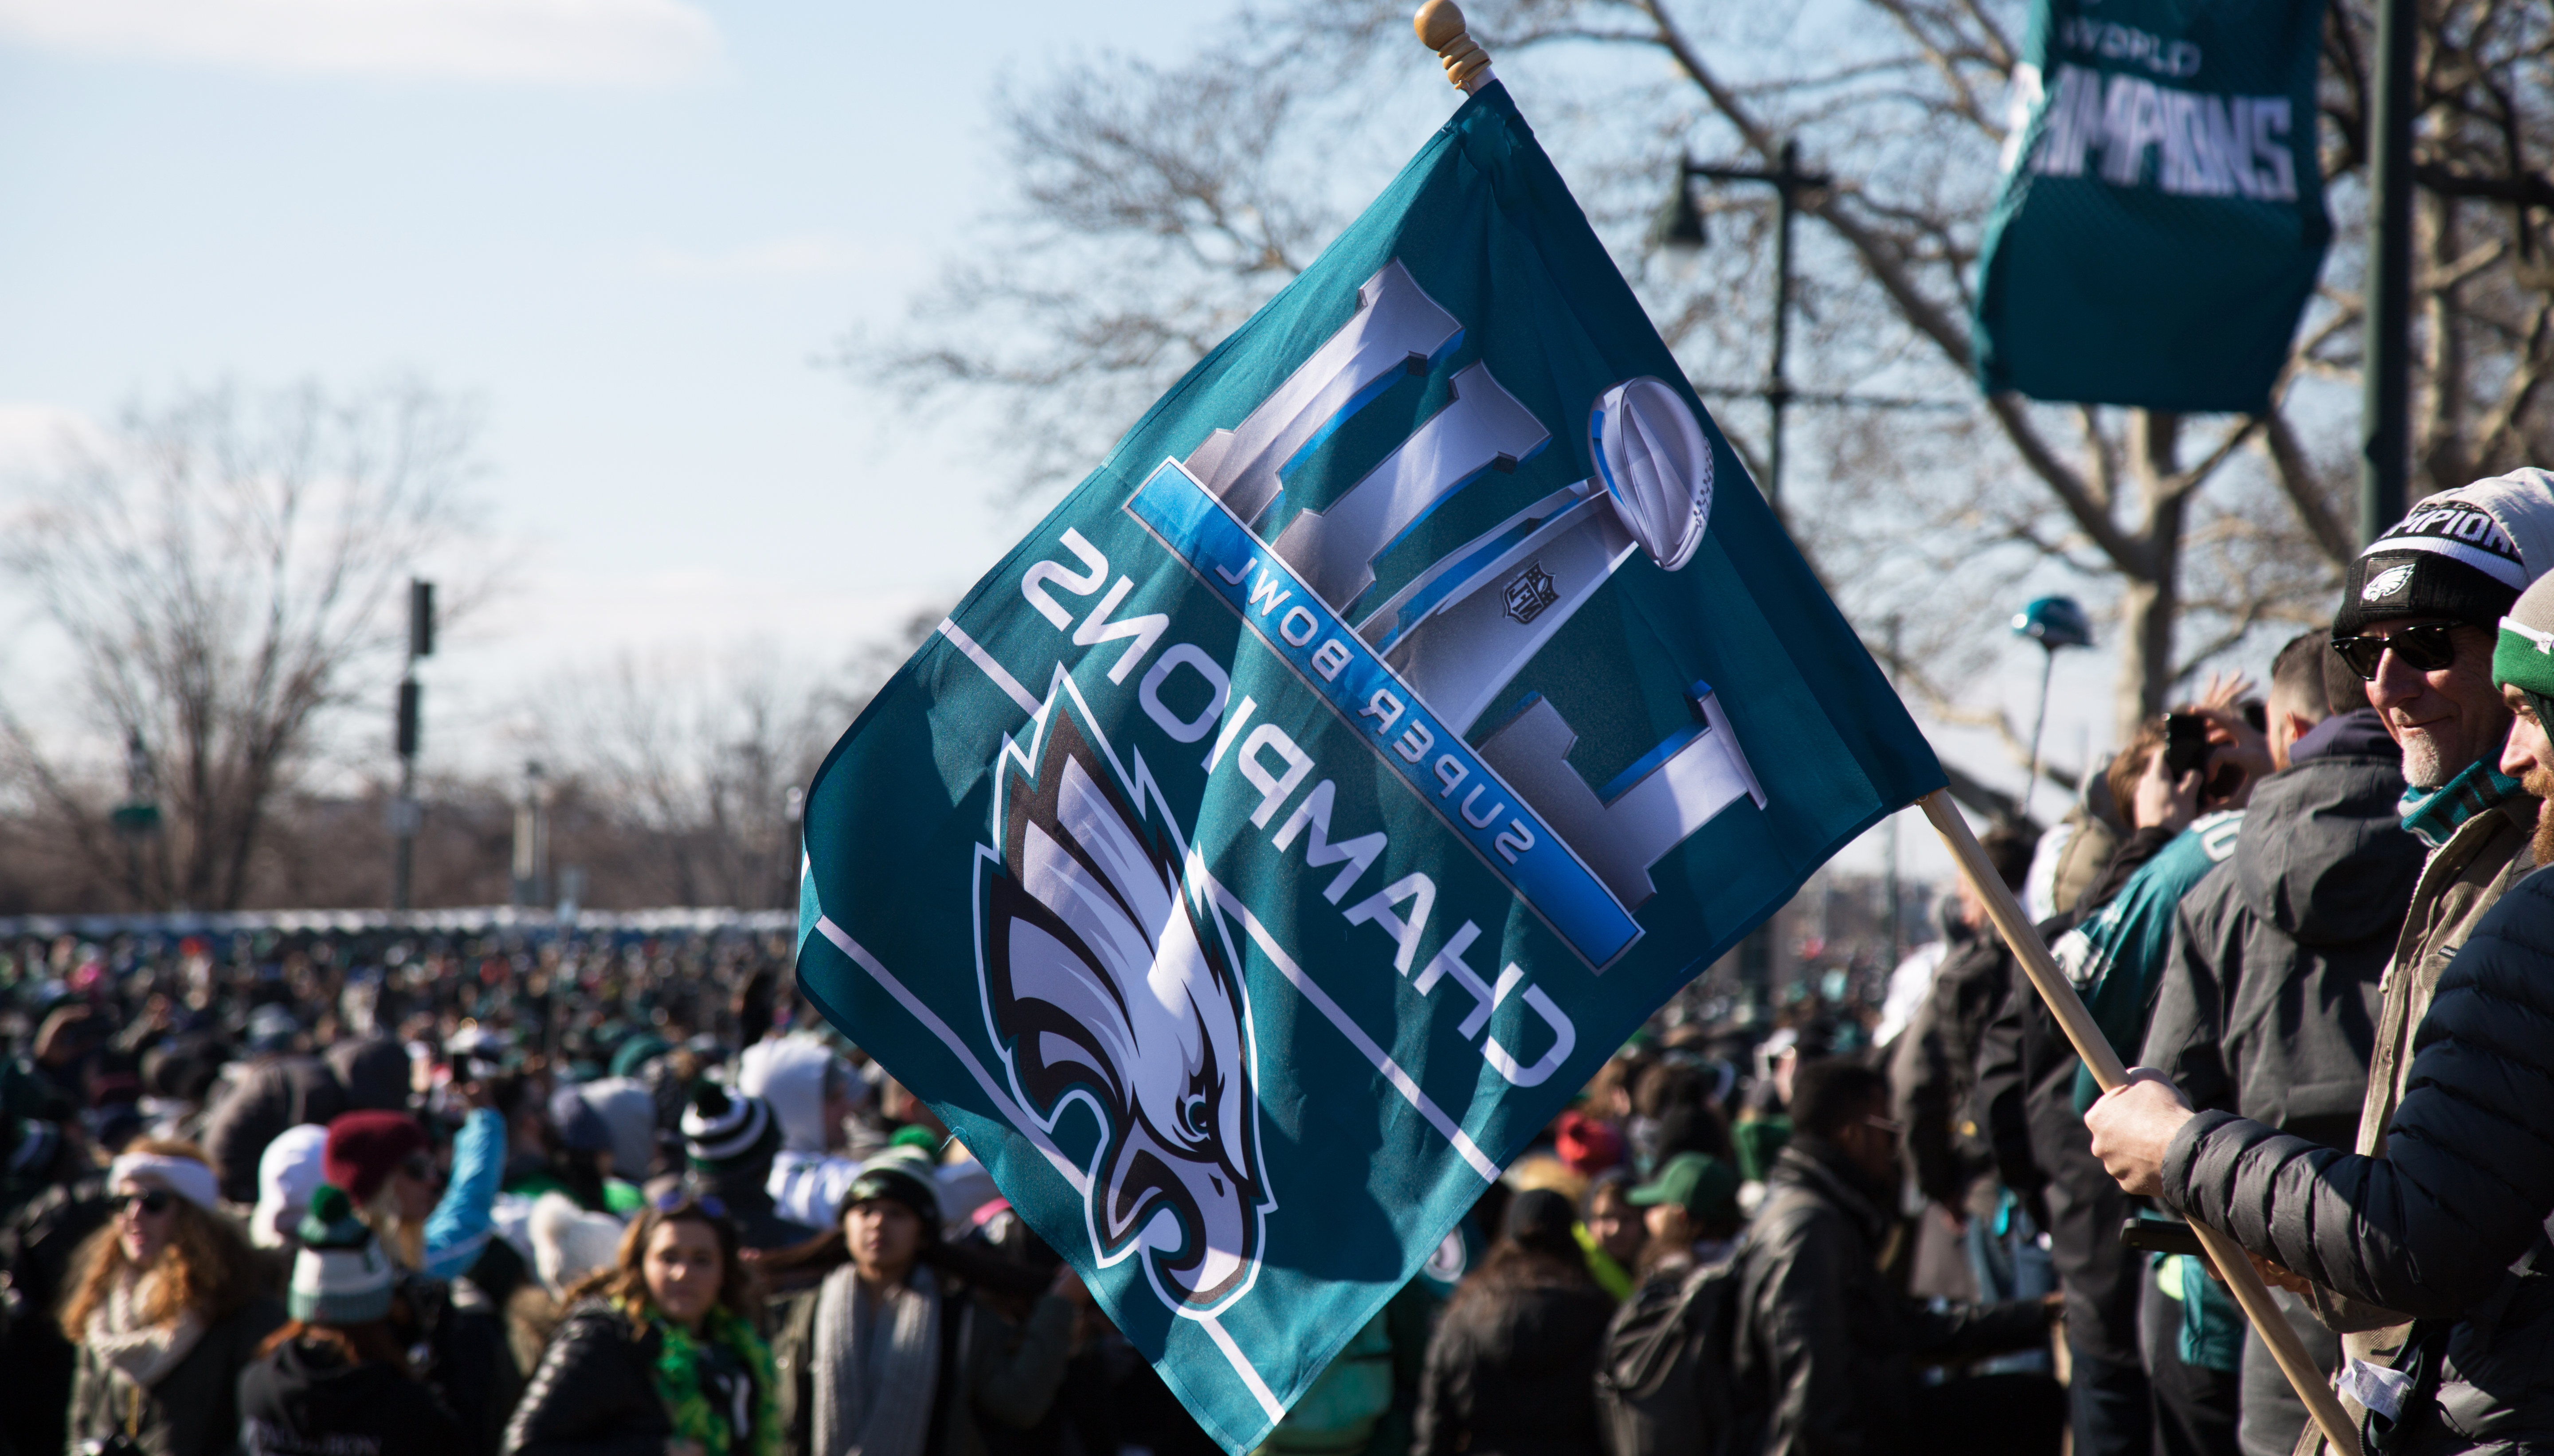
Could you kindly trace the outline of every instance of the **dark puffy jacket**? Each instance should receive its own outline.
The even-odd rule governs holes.
[[[1848,1456],[1899,1449],[1908,1432],[1919,1365],[1962,1361],[2041,1344],[2048,1335],[2047,1311],[2034,1299],[1936,1309],[1896,1289],[1879,1271],[1877,1258],[1893,1220],[1884,1208],[1891,1191],[1874,1187],[1842,1158],[1804,1137],[1786,1148],[1775,1163],[1765,1198],[1740,1252],[1732,1379],[1740,1418],[1732,1451],[1752,1456]]]
[[[473,1446],[455,1416],[421,1384],[385,1364],[350,1365],[333,1345],[292,1339],[250,1366],[240,1375],[238,1397],[244,1456],[442,1456]]]
[[[2200,1108],[2225,1109],[2336,1148],[2352,1146],[2362,1109],[2383,972],[2425,856],[2420,841],[2400,828],[2397,805],[2404,781],[2389,742],[2385,757],[2328,753],[2264,779],[2257,789],[2233,857],[2183,899],[2171,956],[2140,1061],[2165,1071]]]
[[[504,1450],[511,1456],[659,1456],[674,1427],[654,1389],[652,1373],[662,1339],[652,1328],[640,1333],[631,1319],[600,1298],[583,1300],[571,1308],[550,1341],[507,1428]]]
[[[1591,1284],[1526,1285],[1462,1294],[1442,1318],[1425,1351],[1412,1448],[1413,1456],[1574,1456],[1596,1449],[1598,1430],[1593,1381],[1614,1302]]]
[[[2203,1112],[2180,1129],[2167,1148],[2162,1176],[2165,1200],[2189,1217],[2229,1231],[2249,1248],[2342,1294],[2417,1317],[2456,1321],[2449,1331],[2436,1419],[2407,1422],[2398,1451],[2423,1453],[2539,1451],[2554,1443],[2554,1251],[2545,1226],[2554,1209],[2554,877],[2540,871],[2520,882],[2487,914],[2445,971],[2415,1041],[2408,1084],[2380,1158],[2345,1154],[2223,1112]]]

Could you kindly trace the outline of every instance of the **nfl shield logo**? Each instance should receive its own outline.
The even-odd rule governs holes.
[[[1531,564],[1504,588],[1506,614],[1520,623],[1529,623],[1560,599],[1554,578],[1536,562]]]

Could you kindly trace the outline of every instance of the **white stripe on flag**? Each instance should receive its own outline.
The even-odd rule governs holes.
[[[1090,1190],[1090,1176],[1074,1165],[990,1077],[970,1048],[933,1012],[867,951],[827,917],[820,916],[816,928],[845,954],[864,968],[961,1061],[996,1108],[1012,1126],[1026,1136],[1076,1191],[1087,1198]]]
[[[1023,711],[1033,716],[1040,710],[1041,704],[1006,670],[950,618],[944,617],[937,629],[954,644]]]
[[[1259,945],[1280,970],[1439,1132],[1446,1136],[1459,1155],[1489,1182],[1499,1178],[1499,1169],[1441,1107],[1420,1088],[1414,1079],[1300,968],[1247,907],[1205,870],[1202,859],[1192,851],[1190,872],[1212,886],[1219,906],[1238,916],[1252,940]]]
[[[1196,1316],[1196,1321],[1204,1327],[1272,1421],[1282,1420],[1287,1411],[1241,1350],[1236,1340],[1221,1325],[1216,1315]]]

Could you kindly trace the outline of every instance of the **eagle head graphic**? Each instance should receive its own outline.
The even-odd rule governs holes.
[[[1069,1100],[1085,1100],[1104,1124],[1085,1200],[1090,1234],[1103,1266],[1140,1249],[1155,1291],[1175,1310],[1210,1313],[1247,1288],[1257,1269],[1267,1199],[1258,1155],[1256,1101],[1245,994],[1223,949],[1183,895],[1179,857],[1162,833],[1149,834],[1113,771],[1068,715],[1058,710],[1044,736],[1034,783],[1016,776],[1007,786],[998,867],[987,872],[982,965],[986,1009],[1022,1104],[1051,1128]]]

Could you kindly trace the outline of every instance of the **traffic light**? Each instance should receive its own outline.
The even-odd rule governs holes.
[[[417,683],[411,680],[402,682],[399,687],[396,744],[396,753],[405,758],[412,758],[417,754],[419,745],[419,717],[421,690]]]
[[[431,582],[411,579],[409,594],[409,657],[416,658],[432,656],[434,648],[434,590]]]

